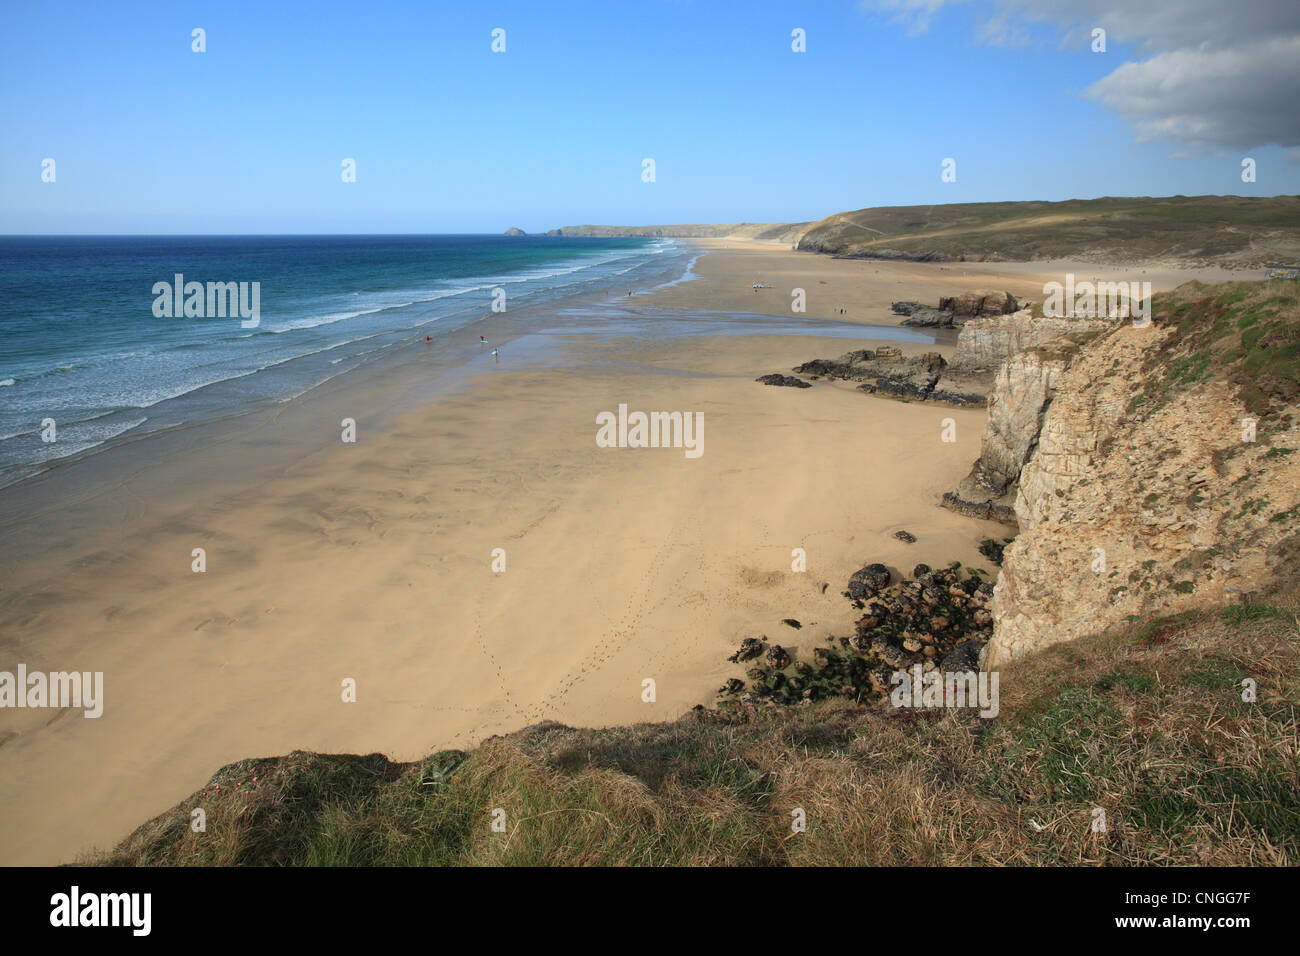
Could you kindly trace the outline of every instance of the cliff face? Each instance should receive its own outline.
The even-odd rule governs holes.
[[[1269,283],[1183,288],[1155,304],[1165,317],[1144,330],[1124,322],[1082,348],[1070,364],[1057,372],[1034,448],[1027,453],[1014,506],[1021,533],[1007,549],[993,599],[994,636],[987,649],[986,665],[992,669],[1030,650],[1101,631],[1132,616],[1143,617],[1234,600],[1267,589],[1294,584],[1300,563],[1300,444],[1293,377],[1300,358],[1300,313],[1295,294],[1267,297]],[[1042,390],[1021,389],[1018,414],[1003,413],[1009,428],[989,426],[997,434],[1027,426]],[[986,468],[992,475],[1006,474],[997,452],[1003,445],[1013,460],[1015,447],[994,441]],[[1015,390],[999,390],[1017,404]]]
[[[1072,350],[1039,348],[1018,353],[1002,364],[995,378],[989,401],[989,412],[982,438],[981,453],[968,476],[955,491],[944,495],[943,506],[974,517],[1012,522],[1016,520],[1011,504],[1022,469],[1037,444],[1043,416],[1055,392],[1056,382],[1069,364]]]
[[[996,307],[962,324],[952,364],[953,374],[978,379],[996,369],[989,398],[989,414],[982,438],[981,453],[970,473],[954,491],[943,495],[942,506],[972,517],[1016,524],[1017,518],[1013,506],[1022,469],[1037,446],[1043,418],[1055,392],[1057,380],[1066,369],[1082,344],[1115,325],[1114,319],[1036,318],[1028,307],[1000,315]],[[969,293],[961,299],[978,298],[982,293]]]
[[[1076,341],[1085,336],[1102,331],[1114,325],[1113,321],[1072,318],[1035,318],[1027,308],[1010,314],[980,317],[969,320],[961,328],[953,361],[954,365],[972,369],[991,369],[1023,350],[1045,345],[1069,337]]]

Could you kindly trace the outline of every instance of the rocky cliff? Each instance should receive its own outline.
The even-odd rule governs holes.
[[[955,491],[944,494],[943,505],[968,516],[1014,523],[1016,518],[1012,505],[1022,468],[1037,445],[1043,417],[1054,395],[1057,381],[1068,365],[1075,350],[1071,348],[1036,348],[1018,353],[1002,364],[995,378],[989,401],[989,412],[982,438],[981,453],[970,473]]]
[[[995,369],[1003,362],[1021,351],[1065,340],[1078,344],[1090,336],[1113,326],[1114,322],[1108,319],[1058,318],[1034,317],[1028,308],[1009,314],[971,318],[962,325],[952,364],[972,370]]]
[[[795,367],[792,371],[816,381],[823,379],[856,381],[862,383],[857,387],[865,393],[907,401],[933,401],[957,406],[984,405],[987,400],[987,377],[968,376],[959,370],[949,371],[947,361],[935,351],[907,357],[896,347],[884,346],[874,350],[854,350],[833,360],[815,359]]]
[[[1006,551],[993,598],[994,636],[986,652],[985,666],[996,667],[1033,649],[1096,633],[1128,620],[1241,599],[1266,590],[1294,588],[1300,566],[1300,429],[1300,293],[1283,280],[1208,287],[1192,282],[1154,301],[1154,322],[1145,329],[1122,322],[1050,367],[1031,352],[1006,363],[991,407],[985,449],[969,481],[997,488],[1025,449],[1013,511],[1021,531]]]

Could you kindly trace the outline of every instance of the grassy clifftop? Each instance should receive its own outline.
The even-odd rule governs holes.
[[[205,787],[92,862],[111,865],[718,864],[746,865],[1109,864],[1296,865],[1300,856],[1300,603],[1290,597],[1159,620],[1032,655],[1001,672],[1001,711],[991,720],[970,711],[864,708],[839,700],[741,718],[697,711],[676,722],[587,731],[547,723],[487,741],[471,753],[445,751],[415,763],[398,764],[379,756],[304,754],[239,762],[221,769]],[[207,813],[204,833],[190,827],[195,807]],[[1257,699],[1243,701],[1244,678],[1257,682]],[[806,833],[790,829],[796,809],[806,814]],[[1105,832],[1092,832],[1098,808],[1105,813]],[[491,828],[496,808],[504,828]]]
[[[799,241],[799,249],[852,257],[933,260],[995,260],[1022,261],[1061,258],[1114,262],[1172,259],[1253,269],[1300,259],[1300,197],[1249,198],[1225,196],[1177,197],[1140,197],[1048,202],[1012,202],[869,208],[832,215],[810,226]]]

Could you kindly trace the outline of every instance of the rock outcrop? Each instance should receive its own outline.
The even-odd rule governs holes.
[[[1078,343],[1113,326],[1115,322],[1109,319],[1055,318],[1034,317],[1027,308],[1009,314],[972,318],[961,326],[952,365],[975,371],[996,369],[1003,361],[1024,350],[1068,339]]]
[[[1294,392],[1261,390],[1257,382],[1295,379],[1300,323],[1293,297],[1268,297],[1263,284],[1230,284],[1207,296],[1200,284],[1190,283],[1155,304],[1157,321],[1145,330],[1124,322],[1083,347],[1067,369],[1042,370],[1036,383],[1025,382],[1026,410],[1036,405],[1045,388],[1053,392],[1036,442],[1021,470],[1014,508],[1021,532],[1007,548],[993,599],[995,632],[983,663],[995,668],[1028,651],[1102,631],[1109,626],[1199,606],[1228,603],[1296,581],[1300,569],[1300,441]],[[1004,442],[1006,460],[993,453],[978,471],[993,484],[1005,477],[1019,444]]]
[[[504,235],[510,237],[520,237],[528,235],[523,230],[516,227],[511,227],[505,231]]]
[[[894,314],[906,316],[900,324],[905,326],[929,328],[954,328],[954,321],[952,312],[931,307],[915,301],[900,301],[891,303],[891,309]]]
[[[992,615],[988,607],[994,589],[978,570],[968,569],[964,575],[958,562],[937,571],[919,563],[913,571],[913,580],[895,581],[887,566],[875,562],[852,574],[844,594],[862,614],[855,622],[853,636],[832,636],[812,650],[812,660],[795,660],[788,650],[763,638],[745,638],[729,660],[736,663],[757,662],[745,672],[748,682],[732,677],[719,690],[718,710],[727,711],[798,705],[837,696],[866,703],[884,696],[896,685],[895,672],[919,668],[925,675],[936,670],[945,674],[975,671],[981,651],[992,635]]]
[[[776,373],[759,376],[755,381],[759,383],[771,386],[791,387],[798,388],[810,388],[811,384],[794,376],[789,376]]]
[[[885,346],[874,350],[854,350],[833,360],[815,359],[792,369],[796,373],[814,379],[837,379],[861,382],[859,389],[867,393],[906,400],[931,401],[963,406],[985,404],[987,391],[979,387],[982,383],[960,374],[946,376],[947,362],[939,353],[929,352],[907,358],[895,347]]]
[[[1037,446],[1041,423],[1055,391],[1056,380],[1069,365],[1071,350],[1039,348],[1020,353],[1004,363],[997,374],[989,401],[989,412],[981,442],[981,453],[970,473],[955,490],[944,495],[942,504],[952,510],[977,518],[1014,523],[1016,518],[1012,505],[1018,480],[1024,466]]]
[[[939,309],[949,311],[957,318],[966,318],[982,316],[994,316],[1014,313],[1021,307],[1013,295],[1004,291],[973,290],[957,296],[940,298]]]
[[[974,318],[984,316],[1000,316],[1017,311],[1021,306],[1010,293],[981,290],[974,290],[952,297],[941,297],[937,309],[915,301],[900,301],[891,303],[891,310],[896,314],[906,316],[900,324],[905,326],[929,328],[958,328]]]

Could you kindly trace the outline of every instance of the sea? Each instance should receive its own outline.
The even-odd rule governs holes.
[[[622,295],[691,280],[696,249],[677,240],[652,238],[511,237],[476,235],[240,236],[0,237],[0,487],[42,472],[58,461],[155,432],[239,413],[257,405],[287,401],[337,376],[429,337],[436,343],[458,330],[492,319],[494,302],[511,312],[554,304],[583,293]],[[174,284],[177,274],[187,283],[257,283],[259,312],[256,328],[237,314],[186,316],[159,303],[158,283]]]

